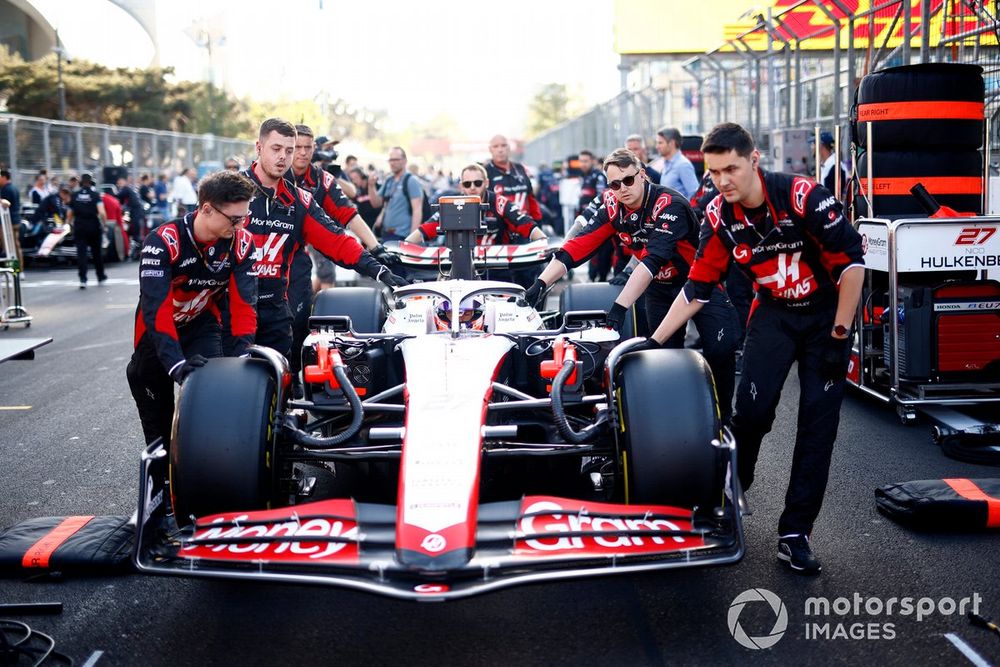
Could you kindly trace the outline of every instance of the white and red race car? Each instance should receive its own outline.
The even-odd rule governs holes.
[[[451,279],[396,288],[390,298],[376,288],[334,288],[318,295],[303,352],[305,399],[292,400],[287,360],[267,348],[254,348],[251,359],[215,359],[189,377],[182,389],[171,443],[153,443],[143,454],[135,563],[144,572],[338,585],[408,599],[436,600],[456,598],[526,582],[655,569],[738,562],[744,554],[734,440],[720,424],[710,370],[698,353],[680,350],[633,350],[642,339],[623,341],[606,325],[604,308],[590,306],[610,297],[605,285],[572,285],[563,293],[559,327],[544,330],[540,314],[523,302],[520,285],[494,281]]]

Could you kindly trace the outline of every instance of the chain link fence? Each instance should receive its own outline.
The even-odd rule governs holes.
[[[253,142],[237,139],[145,129],[59,121],[0,113],[0,164],[11,170],[14,183],[20,188],[30,187],[39,169],[47,169],[49,176],[56,176],[64,181],[71,175],[92,172],[100,182],[103,167],[126,167],[134,177],[147,172],[154,177],[160,173],[175,174],[188,167],[196,167],[205,162],[224,163],[226,158],[235,157],[247,165],[254,149]]]
[[[752,133],[765,156],[769,156],[773,132],[783,130],[841,127],[842,146],[848,144],[850,111],[856,85],[866,73],[893,66],[924,62],[958,62],[980,64],[984,69],[987,117],[991,120],[991,146],[999,146],[1000,60],[997,19],[999,0],[776,0],[774,7],[753,15],[745,29],[711,51],[684,60],[666,57],[659,62],[647,61],[640,66],[660,70],[663,83],[624,93],[526,143],[523,160],[531,165],[562,159],[585,148],[602,155],[622,146],[627,135],[638,132],[649,139],[658,128],[669,124],[687,135],[703,134],[722,121],[738,122]]]

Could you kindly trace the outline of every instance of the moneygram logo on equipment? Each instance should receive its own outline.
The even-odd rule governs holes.
[[[788,621],[787,609],[781,599],[774,593],[764,588],[753,588],[740,593],[733,601],[729,609],[727,618],[729,631],[735,640],[741,645],[750,649],[766,649],[775,645],[782,637],[787,629]],[[775,616],[775,622],[769,633],[762,636],[749,636],[739,622],[740,616],[743,610],[749,603],[762,603],[769,605]]]

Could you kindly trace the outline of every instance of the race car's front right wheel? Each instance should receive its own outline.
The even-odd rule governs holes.
[[[274,479],[273,423],[277,400],[276,384],[273,372],[266,362],[256,359],[222,358],[212,360],[189,376],[183,384],[176,412],[170,454],[170,489],[177,525],[187,525],[191,516],[200,517],[226,511],[260,510],[268,507],[273,495]]]
[[[352,329],[357,333],[381,333],[386,317],[386,305],[380,289],[372,287],[363,286],[361,287],[339,287],[322,290],[316,295],[312,312],[313,316],[347,316],[351,318]]]
[[[624,427],[619,433],[625,501],[629,503],[662,504],[686,508],[711,508],[721,505],[723,497],[724,469],[717,448],[712,441],[720,438],[720,419],[711,371],[703,357],[693,350],[649,350],[626,354],[618,364],[616,385],[620,391],[620,414]]]

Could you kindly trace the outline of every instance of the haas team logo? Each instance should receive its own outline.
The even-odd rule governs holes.
[[[783,253],[768,261],[754,267],[758,283],[763,286],[768,287],[776,298],[788,300],[797,300],[810,295],[816,286],[813,275],[807,264],[800,263],[801,251],[793,254]]]
[[[498,213],[503,216],[506,209],[509,201],[507,197],[501,194],[497,194],[496,199],[496,208]]]
[[[793,208],[796,214],[801,217],[805,217],[805,206],[807,198],[813,187],[813,182],[803,178],[796,178],[793,183],[792,202]]]
[[[669,206],[672,200],[671,196],[667,193],[663,193],[658,198],[654,204],[651,214],[651,218],[654,220]]]
[[[180,251],[180,245],[176,227],[172,226],[164,226],[160,232],[160,235],[167,247],[170,257],[170,261],[173,262],[179,257]]]
[[[603,202],[609,218],[611,220],[616,219],[618,208],[618,201],[611,191],[607,189],[603,196],[604,201]]]

